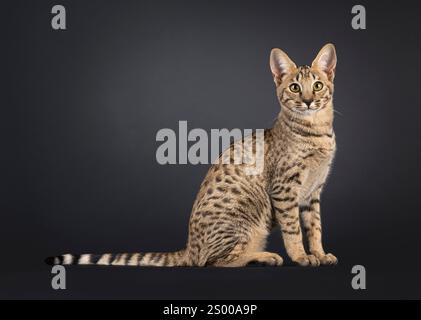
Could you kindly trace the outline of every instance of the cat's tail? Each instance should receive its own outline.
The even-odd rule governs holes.
[[[142,266],[165,267],[188,266],[189,262],[187,257],[186,250],[181,250],[176,252],[156,253],[136,253],[128,254],[130,253],[114,254],[83,254],[79,255],[71,254],[66,254],[48,258],[44,261],[49,265],[90,265],[113,266]]]

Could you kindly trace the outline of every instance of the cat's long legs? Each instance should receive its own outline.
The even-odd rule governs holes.
[[[319,259],[312,255],[307,255],[304,248],[299,216],[299,208],[296,197],[296,193],[293,190],[283,198],[276,197],[272,197],[272,201],[275,212],[275,217],[281,228],[285,248],[291,260],[302,266],[316,266],[320,265]]]
[[[307,235],[309,245],[309,249],[312,254],[317,257],[322,265],[332,265],[337,264],[337,258],[332,254],[326,254],[323,248],[322,243],[322,233],[320,213],[320,192],[317,192],[312,195],[308,205],[300,208],[303,225]]]

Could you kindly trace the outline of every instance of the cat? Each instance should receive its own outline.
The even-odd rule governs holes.
[[[268,235],[274,227],[280,226],[286,251],[292,261],[301,266],[335,265],[338,260],[333,254],[325,253],[322,244],[322,233],[320,213],[320,197],[334,157],[336,146],[333,128],[333,103],[334,79],[337,59],[334,45],[328,43],[320,51],[310,66],[297,66],[281,49],[272,49],[270,57],[270,65],[281,110],[272,128],[264,131],[264,170],[258,175],[245,174],[249,164],[217,163],[211,166],[200,188],[192,209],[189,225],[188,241],[184,250],[166,253],[103,254],[99,255],[87,254],[78,255],[68,254],[47,258],[46,263],[53,264],[156,266],[166,267],[179,266],[190,266],[241,267],[253,263],[275,266],[283,265],[283,258],[276,253],[264,251]],[[220,156],[231,156],[235,147],[245,148],[245,140],[235,143]],[[307,235],[309,255],[304,249],[302,227]],[[255,136],[249,136],[249,143],[259,143]]]

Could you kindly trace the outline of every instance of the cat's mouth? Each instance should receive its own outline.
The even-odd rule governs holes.
[[[296,106],[294,109],[296,112],[304,115],[308,115],[313,114],[321,109],[322,108],[316,107],[318,106],[310,105],[309,107],[306,105],[302,105],[304,106]]]

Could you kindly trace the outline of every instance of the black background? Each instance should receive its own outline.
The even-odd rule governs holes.
[[[419,13],[411,1],[209,1],[1,1],[1,142],[0,298],[154,298],[176,299],[387,298],[421,298],[419,236],[420,127],[419,70],[420,43]],[[68,252],[107,252],[170,251],[184,247],[191,205],[208,166],[178,165],[160,166],[155,159],[157,131],[162,128],[177,129],[179,120],[187,120],[190,128],[269,128],[279,109],[268,64],[270,48],[281,47],[298,64],[310,64],[320,48],[328,41],[336,45],[338,56],[335,99],[336,117],[335,121],[338,149],[335,165],[322,199],[325,248],[341,259],[338,267],[309,269],[295,267],[238,269],[72,268],[67,269],[67,290],[56,292],[50,286],[50,268],[42,263],[46,256]],[[60,3],[67,8],[67,31],[54,31],[51,27],[51,7]],[[351,267],[358,263],[367,268],[367,291],[354,291],[351,287]],[[351,7],[361,3],[367,8],[367,30],[354,31],[351,27]],[[279,234],[270,237],[269,249],[286,257]]]

